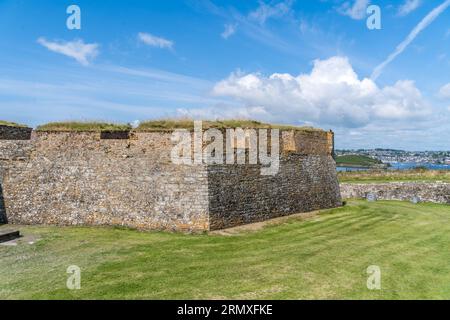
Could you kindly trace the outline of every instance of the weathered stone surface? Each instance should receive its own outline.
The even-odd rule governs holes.
[[[235,165],[209,166],[208,171],[210,226],[211,230],[221,229],[301,212],[306,212],[315,210],[340,206],[342,203],[333,160],[329,155],[306,155],[290,154],[282,157],[278,174],[274,176],[266,176],[260,175],[260,165],[246,166]]]
[[[170,132],[131,132],[128,140],[120,136],[103,139],[102,133],[88,132],[33,132],[30,141],[0,141],[0,184],[3,190],[4,206],[3,212],[0,201],[0,218],[2,211],[10,223],[29,224],[84,225],[117,225],[143,229],[157,229],[198,232],[227,227],[305,211],[339,206],[341,202],[334,161],[331,156],[330,133],[318,132],[282,135],[282,146],[288,145],[286,135],[291,139],[290,148],[281,147],[283,151],[279,173],[275,176],[260,176],[260,165],[174,165],[169,158],[173,146]]]
[[[388,200],[411,201],[414,197],[418,197],[421,202],[430,202],[435,203],[450,204],[450,183],[446,183],[410,182],[400,182],[396,183],[383,183],[357,184],[343,183],[340,185],[342,198],[366,198],[368,194],[372,193],[375,194],[378,200]]]
[[[83,225],[119,225],[145,229],[161,229],[194,231],[203,230],[208,227],[206,167],[200,166],[183,166],[173,165],[170,161],[170,152],[171,146],[170,134],[150,133],[139,133],[135,140],[102,140],[99,133],[37,133],[33,136],[31,151],[27,160],[7,163],[3,181],[3,191],[8,220],[11,223],[34,224]]]
[[[281,135],[282,137],[282,150],[286,152],[290,152],[303,155],[328,155],[332,156],[334,149],[334,142],[333,138],[334,134],[332,132],[318,131],[294,131],[290,130],[288,131],[283,131]]]

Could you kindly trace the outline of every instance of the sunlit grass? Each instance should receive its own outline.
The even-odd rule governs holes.
[[[120,124],[100,122],[84,122],[70,121],[68,122],[54,122],[38,126],[36,130],[39,131],[76,131],[80,132],[85,131],[124,131],[131,130],[131,126],[128,124]]]
[[[285,125],[269,124],[251,120],[229,119],[231,120],[202,121],[202,128],[205,129],[213,128],[222,129],[233,128],[256,129],[269,129],[292,130],[317,131],[322,131],[311,127],[304,127]],[[194,129],[194,121],[190,119],[164,119],[160,120],[151,120],[142,122],[137,129],[143,131],[163,131],[165,130],[170,131],[176,129],[187,129],[191,130]]]
[[[357,155],[346,155],[342,156],[337,156],[336,161],[337,165],[344,166],[354,166],[371,167],[373,166],[382,164],[383,163],[379,160],[375,159],[365,156]]]
[[[28,126],[21,124],[19,124],[14,122],[4,121],[5,120],[0,120],[0,125],[5,126],[15,127],[24,128]]]
[[[450,299],[450,206],[427,204],[416,205],[400,202],[376,202],[350,201],[346,207],[324,211],[318,216],[304,220],[293,218],[281,224],[268,226],[264,229],[227,236],[217,235],[189,235],[152,232],[148,233],[114,228],[52,227],[29,226],[20,228],[23,234],[37,236],[42,239],[33,245],[22,243],[14,247],[0,247],[0,299],[241,299]],[[66,270],[69,265],[78,265],[81,269],[81,290],[71,291],[66,288]],[[382,291],[368,291],[366,268],[374,264],[381,268]]]

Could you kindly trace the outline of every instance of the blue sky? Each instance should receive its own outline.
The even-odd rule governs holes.
[[[251,118],[273,122],[316,126],[336,131],[337,148],[389,147],[416,150],[450,150],[450,0],[409,0],[387,1],[352,0],[216,1],[201,0],[181,1],[64,1],[60,0],[20,1],[0,0],[0,118],[32,125],[59,120],[100,120],[124,122],[167,117],[224,118]],[[368,30],[366,9],[371,3],[381,7],[382,30]],[[66,27],[67,7],[74,4],[81,8],[81,30],[70,30]],[[394,59],[383,67],[378,77],[372,77],[373,73],[403,42]]]

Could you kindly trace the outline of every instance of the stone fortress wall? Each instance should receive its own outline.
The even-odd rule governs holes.
[[[171,162],[170,155],[173,146],[171,132],[124,132],[120,133],[90,132],[37,132],[30,129],[0,126],[0,221],[16,224],[95,225],[116,225],[148,230],[162,230],[200,232],[225,228],[291,214],[339,206],[342,204],[333,155],[333,133],[322,131],[282,131],[280,137],[280,169],[276,176],[261,176],[260,165],[176,165]]]

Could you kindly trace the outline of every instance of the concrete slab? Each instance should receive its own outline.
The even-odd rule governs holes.
[[[15,239],[20,238],[20,231],[16,230],[6,229],[2,230],[0,230],[0,243],[7,242]]]

